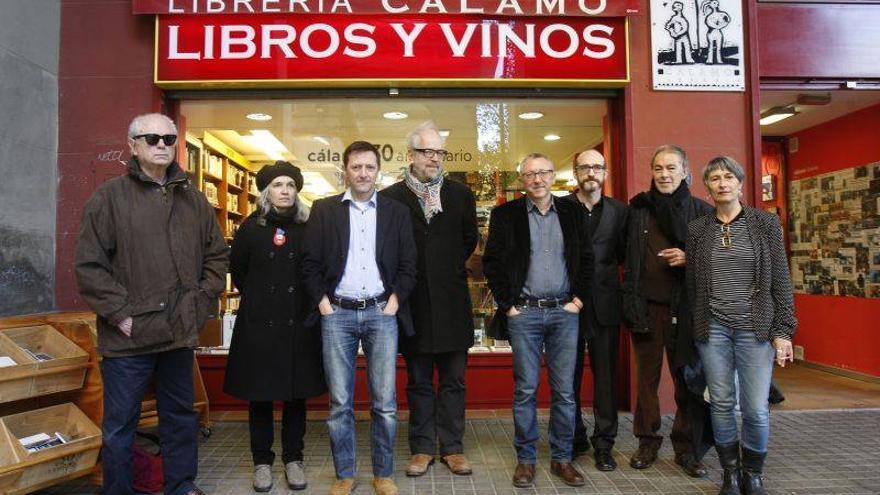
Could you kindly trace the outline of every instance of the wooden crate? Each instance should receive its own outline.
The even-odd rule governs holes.
[[[58,405],[8,416],[0,418],[0,440],[4,441],[0,449],[0,459],[8,464],[0,464],[0,492],[11,495],[29,493],[54,484],[88,474],[96,464],[102,441],[100,429],[86,417],[84,413],[71,403]],[[68,443],[31,453],[27,452],[18,439],[42,432],[51,435],[58,431],[69,439]]]
[[[0,332],[0,356],[10,357],[17,365],[0,368],[0,403],[12,401],[30,396],[34,376],[37,371],[36,362],[4,334]]]
[[[50,325],[40,325],[0,330],[0,355],[8,355],[20,365],[3,369],[0,375],[0,403],[78,389],[82,387],[88,365],[89,357],[88,353],[62,335]],[[26,353],[24,348],[34,353],[50,355],[52,359],[38,362]]]

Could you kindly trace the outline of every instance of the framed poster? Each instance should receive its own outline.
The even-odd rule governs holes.
[[[775,182],[773,174],[762,175],[762,201],[770,201],[774,200],[776,196],[775,191]]]
[[[652,46],[653,88],[657,90],[690,91],[745,91],[743,51],[743,25],[741,0],[651,0],[650,7]]]

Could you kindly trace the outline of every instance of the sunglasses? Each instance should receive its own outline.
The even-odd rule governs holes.
[[[148,145],[153,146],[157,145],[161,139],[166,146],[170,146],[174,145],[177,139],[177,136],[173,134],[160,135],[158,134],[142,134],[140,135],[133,136],[133,140],[134,139],[144,138],[144,140]]]

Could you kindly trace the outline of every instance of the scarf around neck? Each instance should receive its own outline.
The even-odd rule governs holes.
[[[420,182],[412,173],[408,167],[404,174],[405,185],[419,198],[425,218],[426,222],[430,222],[433,216],[443,211],[441,202],[440,193],[444,177],[442,173],[436,178],[426,183]]]
[[[689,209],[691,196],[687,182],[683,180],[678,188],[672,194],[664,194],[657,190],[652,180],[650,191],[640,193],[632,199],[631,204],[637,207],[646,208],[653,212],[658,222],[660,229],[664,236],[678,248],[684,249],[688,233]]]

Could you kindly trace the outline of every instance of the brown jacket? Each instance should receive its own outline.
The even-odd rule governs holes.
[[[224,290],[228,259],[228,249],[217,222],[213,208],[175,162],[168,167],[166,185],[161,186],[143,173],[134,157],[129,163],[128,174],[110,180],[98,188],[86,205],[76,250],[75,269],[81,295],[98,316],[98,349],[103,356],[112,357],[135,355],[196,346],[200,329],[210,313],[216,310],[218,295]],[[131,337],[125,336],[116,326],[127,317],[133,317]]]

